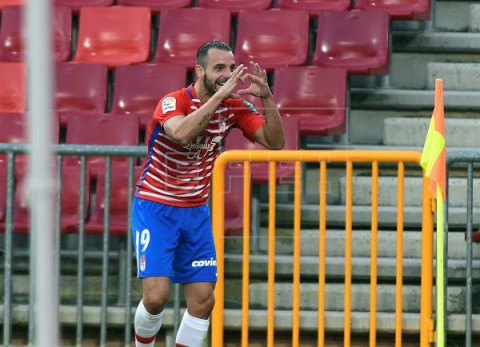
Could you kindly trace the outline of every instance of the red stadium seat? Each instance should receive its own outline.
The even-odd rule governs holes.
[[[115,85],[113,98],[112,113],[119,114],[134,114],[139,116],[142,128],[147,128],[151,117],[161,97],[166,94],[177,89],[183,88],[186,84],[187,72],[186,68],[178,65],[164,64],[141,64],[121,67],[117,68],[115,75]],[[148,121],[148,124],[144,122]]]
[[[28,137],[26,126],[26,114],[18,113],[0,113],[0,143],[24,143],[28,142]],[[17,171],[23,170],[27,162],[27,158],[26,155],[15,155],[15,163]],[[56,116],[53,121],[53,126],[52,133],[53,137],[52,141],[58,144],[59,136],[59,125]],[[0,154],[0,164],[5,163],[6,161],[6,154]]]
[[[117,0],[117,4],[123,6],[139,6],[148,7],[154,12],[159,12],[165,10],[179,8],[187,7],[191,7],[193,3],[193,0]]]
[[[79,166],[71,166],[65,165],[62,169],[61,219],[61,232],[68,232],[76,231],[78,229],[80,216],[79,212],[80,192],[80,170]],[[14,230],[17,232],[27,232],[30,230],[29,219],[30,214],[25,192],[26,186],[26,173],[19,174],[15,192],[14,215]],[[82,218],[85,219],[88,211],[89,189],[90,176],[87,169],[85,189],[85,200],[84,208],[85,214]]]
[[[244,137],[241,131],[234,129],[228,136],[225,143],[225,150],[241,149],[242,150],[266,150],[263,146],[257,143],[253,143]],[[297,150],[299,147],[299,140],[298,121],[295,117],[283,116],[282,117],[284,124],[286,140],[285,143],[284,150]],[[251,163],[252,181],[254,183],[267,183],[269,176],[269,169],[267,163]],[[277,166],[276,175],[278,179],[286,178],[292,176],[294,171],[294,165],[291,163],[279,163]]]
[[[24,4],[25,2],[25,0],[0,0],[0,9],[7,6],[19,6]]]
[[[25,66],[20,63],[0,63],[0,74],[1,78],[0,89],[0,112],[23,112],[26,108],[26,87]]]
[[[216,40],[220,40],[230,44],[230,14],[228,10],[214,9],[193,8],[189,9],[181,9],[167,10],[163,12],[160,17],[159,31],[156,55],[154,61],[181,65],[193,69],[196,62],[196,53],[199,46],[207,41]],[[213,20],[204,20],[207,18]]]
[[[233,15],[238,15],[240,10],[258,10],[267,9],[271,6],[272,0],[258,0],[254,1],[248,0],[199,0],[198,5],[199,7],[210,8],[228,9]]]
[[[106,65],[73,63],[56,63],[56,90],[55,88],[56,111],[61,114],[62,124],[64,120],[61,113],[70,112],[101,113],[105,112],[107,100],[107,74],[108,70]]]
[[[139,126],[137,118],[125,115],[91,117],[83,115],[72,115],[68,117],[66,140],[67,144],[109,145],[124,146],[134,146],[138,145],[139,139]],[[104,157],[88,157],[87,161],[89,166],[92,170],[92,174],[96,174],[100,171],[105,171],[105,162]],[[115,157],[111,160],[113,164],[124,163],[128,161],[128,157]],[[65,162],[71,164],[78,164],[79,158],[70,157],[66,157]]]
[[[15,6],[2,8],[2,19],[0,27],[0,60],[5,61],[16,62],[23,61],[25,52],[24,42],[22,30],[23,22],[23,7]],[[71,32],[72,16],[71,9],[67,7],[54,7],[53,18],[54,46],[54,50],[53,54],[56,61],[64,61],[69,58],[71,47]]]
[[[271,69],[287,65],[302,65],[307,63],[309,35],[309,17],[307,11],[275,10],[263,10],[259,11],[250,11],[240,12],[238,19],[236,50],[237,63],[247,64],[252,60],[260,64],[261,68]]]
[[[314,64],[324,66],[347,68],[349,73],[358,74],[384,74],[388,73],[389,61],[389,18],[387,14],[381,12],[349,11],[345,12],[342,11],[338,12],[324,12],[319,15],[316,45],[314,56]]]
[[[151,17],[150,10],[145,7],[85,7],[80,10],[80,18],[77,50],[74,59],[76,61],[90,63],[101,63],[113,66],[124,65],[146,61],[149,55],[150,45],[150,27]]]
[[[275,99],[282,115],[288,115],[298,118],[300,133],[305,134],[312,134],[327,135],[344,133],[346,129],[347,85],[347,73],[346,69],[309,66],[310,67],[284,67],[275,71],[275,84],[274,93]]]
[[[311,16],[317,16],[320,12],[327,11],[341,11],[348,10],[350,6],[351,0],[277,0],[276,8],[296,10],[307,10]]]
[[[90,6],[109,6],[113,4],[115,0],[54,0],[56,6],[67,6],[71,8],[75,11],[77,11],[83,7]]]
[[[406,19],[425,20],[429,20],[431,16],[430,8],[431,4],[431,0],[357,0],[354,7],[357,9],[369,11],[379,11],[387,13],[392,19]]]
[[[117,235],[126,235],[128,230],[128,200],[131,195],[128,189],[128,165],[122,166],[121,170],[112,171],[110,183],[110,216],[109,220],[110,224],[110,234]],[[104,229],[105,197],[105,172],[103,172],[97,177],[96,192],[96,196],[93,211],[91,216],[85,227],[87,232],[92,233],[102,233]],[[134,172],[133,183],[134,190],[141,171],[141,167],[137,167]]]
[[[0,113],[0,143],[24,143],[28,141],[27,137],[27,133],[25,127],[25,119],[26,115],[19,113]]]

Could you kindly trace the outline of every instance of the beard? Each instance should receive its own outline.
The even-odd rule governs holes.
[[[208,78],[206,72],[203,78],[203,82],[208,95],[213,96],[217,91],[217,81],[214,81]]]

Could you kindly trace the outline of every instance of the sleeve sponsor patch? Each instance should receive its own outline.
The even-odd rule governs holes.
[[[162,112],[165,113],[176,110],[176,99],[173,97],[166,97],[162,102]]]
[[[250,110],[252,112],[257,114],[258,113],[254,106],[249,102],[245,100],[242,100],[243,104],[247,106]]]

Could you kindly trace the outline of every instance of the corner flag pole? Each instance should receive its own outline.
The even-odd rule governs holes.
[[[426,177],[430,178],[430,185],[429,190],[436,199],[437,204],[436,215],[436,248],[437,253],[436,262],[436,314],[437,322],[436,347],[443,347],[445,346],[444,315],[444,231],[444,201],[446,189],[446,149],[444,119],[443,84],[443,80],[437,79],[435,85],[435,105],[425,143],[420,164],[424,169],[424,173]]]

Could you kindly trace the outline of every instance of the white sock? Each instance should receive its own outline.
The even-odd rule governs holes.
[[[176,339],[176,344],[181,346],[194,347],[201,347],[209,328],[210,319],[205,320],[191,316],[186,310],[185,312],[179,328]]]
[[[135,316],[134,322],[135,338],[135,343],[136,347],[153,347],[155,342],[157,332],[159,331],[162,324],[162,320],[164,311],[163,311],[156,315],[153,315],[148,312],[145,307],[142,300],[139,304],[136,311]]]

